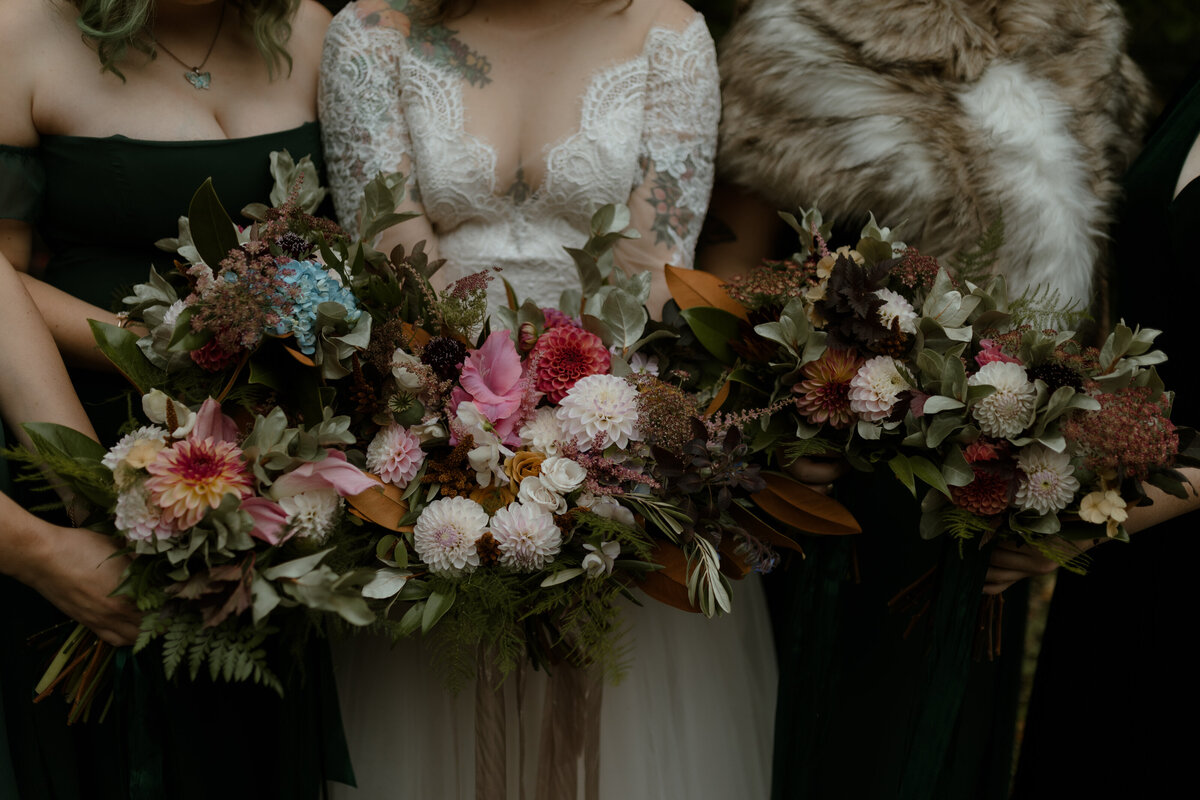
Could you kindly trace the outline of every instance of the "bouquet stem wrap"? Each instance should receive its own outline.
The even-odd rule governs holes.
[[[599,737],[602,678],[595,669],[562,663],[548,676],[539,751],[536,800],[575,800],[579,795],[580,775],[578,770],[583,769],[584,800],[597,800],[599,781]]]

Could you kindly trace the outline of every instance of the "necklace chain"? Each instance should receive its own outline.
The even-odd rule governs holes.
[[[222,28],[227,2],[223,0],[216,30],[203,58],[198,65],[189,65],[170,50],[151,33],[151,39],[155,46],[164,52],[187,70],[183,75],[188,82],[197,89],[208,89],[211,83],[211,73],[201,71],[214,49]]]

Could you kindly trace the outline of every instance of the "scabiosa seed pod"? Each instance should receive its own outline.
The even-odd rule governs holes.
[[[1026,370],[1031,380],[1038,379],[1042,380],[1052,392],[1064,386],[1068,386],[1078,391],[1082,391],[1084,383],[1080,373],[1066,364],[1055,361],[1050,361],[1037,366],[1030,367]]]
[[[293,232],[289,231],[281,235],[276,240],[276,244],[283,253],[295,260],[300,261],[306,260],[315,250],[314,246],[301,236]]]
[[[441,380],[457,380],[468,349],[461,341],[448,337],[435,337],[426,344],[420,355],[422,363],[428,365]]]

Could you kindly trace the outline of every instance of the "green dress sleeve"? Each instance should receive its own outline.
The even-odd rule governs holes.
[[[0,144],[0,219],[12,219],[30,223],[38,221],[45,185],[45,175],[37,149],[11,146]]]

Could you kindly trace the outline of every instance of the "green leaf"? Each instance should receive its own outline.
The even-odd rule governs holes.
[[[965,407],[964,403],[951,397],[943,395],[935,395],[928,398],[924,404],[923,411],[924,415],[932,415],[947,410],[960,409]]]
[[[435,591],[431,593],[425,605],[421,620],[421,631],[426,633],[448,612],[455,602],[456,592],[452,587],[451,590],[444,593]]]
[[[90,437],[71,428],[53,423],[43,422],[22,423],[22,428],[28,433],[37,451],[44,456],[60,455],[75,459],[84,459],[98,462],[106,455],[107,449]]]
[[[544,579],[540,585],[543,588],[549,588],[567,582],[584,573],[584,570],[580,568],[566,568],[553,573]]]
[[[374,599],[388,599],[399,593],[407,582],[412,573],[405,570],[386,568],[377,570],[373,579],[362,588],[363,597]]]
[[[949,488],[940,470],[926,458],[919,456],[912,456],[910,460],[914,475],[945,496],[950,497]]]
[[[903,454],[898,454],[888,461],[888,463],[894,474],[909,490],[913,495],[915,499],[916,496],[916,487],[913,470],[912,466],[907,456]]]
[[[335,548],[330,547],[310,555],[289,561],[269,568],[262,571],[263,576],[269,580],[277,580],[283,578],[298,579],[316,569],[322,559]]]
[[[961,449],[956,445],[952,445],[945,450],[945,458],[942,468],[942,473],[948,485],[955,486],[966,486],[974,480],[974,472],[966,460]]]
[[[398,625],[398,633],[403,636],[410,635],[420,628],[422,621],[426,605],[426,601],[421,601],[413,604],[406,612],[401,619]]]
[[[623,291],[615,291],[606,298],[601,310],[602,317],[613,333],[613,343],[623,348],[635,343],[641,336],[648,320],[647,311],[636,298]]]
[[[727,364],[732,363],[737,358],[730,346],[730,342],[738,337],[741,321],[731,313],[716,308],[695,306],[679,312],[703,347],[718,360]]]
[[[201,186],[192,197],[189,207],[188,216],[193,243],[205,263],[215,269],[231,250],[239,246],[235,225],[221,204],[209,177]]]
[[[587,297],[598,291],[603,284],[603,277],[598,265],[597,258],[585,250],[573,248],[564,248],[572,258],[579,274],[583,296]]]
[[[162,385],[167,379],[166,373],[149,362],[138,345],[139,337],[131,331],[109,324],[93,320],[87,320],[99,348],[118,370],[134,387],[139,393],[144,394],[151,389]]]

